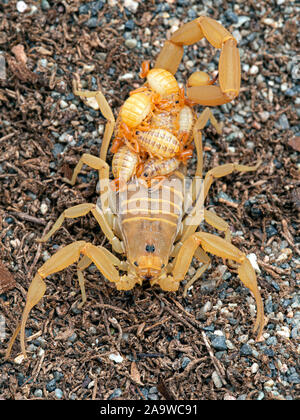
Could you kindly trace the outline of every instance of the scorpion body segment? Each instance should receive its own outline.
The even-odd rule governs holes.
[[[180,227],[183,214],[183,208],[182,179],[176,176],[172,176],[169,180],[165,180],[158,188],[151,189],[146,187],[141,183],[134,180],[129,182],[126,190],[118,193],[119,206],[120,210],[118,217],[124,242],[128,260],[132,267],[130,276],[135,276],[137,283],[139,278],[150,280],[152,282],[159,282],[162,276],[164,278],[166,273],[164,269],[167,265],[173,244],[175,238]],[[180,187],[174,193],[174,184],[180,183]]]

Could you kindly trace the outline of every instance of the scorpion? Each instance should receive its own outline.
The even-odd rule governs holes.
[[[99,172],[100,193],[97,204],[89,203],[80,204],[67,209],[62,213],[48,233],[38,241],[45,242],[60,228],[66,218],[76,218],[92,213],[112,247],[112,252],[106,248],[81,240],[62,247],[38,269],[29,287],[21,321],[11,338],[5,357],[11,353],[12,345],[20,332],[21,352],[26,358],[25,337],[25,327],[30,311],[44,296],[46,289],[45,278],[77,262],[77,274],[82,296],[80,307],[86,302],[85,282],[83,272],[93,262],[104,277],[114,284],[117,290],[128,290],[149,280],[151,286],[158,285],[164,291],[177,291],[189,268],[194,256],[201,264],[185,286],[184,297],[191,286],[210,266],[209,252],[235,265],[240,280],[253,293],[257,308],[257,315],[253,330],[259,340],[264,324],[264,311],[255,271],[246,255],[231,243],[231,235],[228,223],[210,210],[199,211],[199,203],[204,201],[214,180],[237,171],[242,173],[257,170],[260,162],[252,167],[236,163],[224,164],[209,170],[206,174],[200,188],[196,180],[202,179],[203,163],[202,130],[210,119],[217,132],[221,134],[221,127],[214,117],[209,107],[229,103],[239,94],[241,74],[239,54],[235,38],[218,22],[212,18],[201,16],[178,29],[164,45],[156,60],[153,70],[144,65],[141,76],[149,75],[152,80],[149,85],[133,92],[120,112],[126,121],[123,127],[126,147],[139,145],[139,141],[129,142],[134,137],[133,131],[145,121],[144,128],[141,132],[144,137],[144,147],[153,130],[161,130],[160,123],[153,129],[148,115],[161,101],[164,105],[160,112],[167,116],[172,110],[172,104],[199,104],[206,107],[196,120],[190,119],[191,126],[182,137],[190,143],[192,139],[196,149],[197,163],[194,177],[189,188],[185,187],[184,172],[176,162],[176,153],[159,156],[160,140],[156,138],[157,156],[149,154],[142,172],[152,175],[157,171],[164,174],[164,178],[152,189],[139,178],[127,175],[122,189],[112,191],[109,187],[110,167],[106,161],[109,145],[116,127],[121,127],[120,118],[117,125],[112,111],[102,92],[79,91],[75,80],[73,92],[86,100],[95,99],[106,123],[99,157],[85,153],[80,158],[74,170],[71,180],[64,180],[73,186],[84,164]],[[199,42],[203,37],[214,47],[221,50],[218,68],[218,83],[202,71],[193,73],[188,80],[186,99],[182,101],[182,92],[178,92],[173,80],[182,58],[184,47]],[[164,98],[164,87],[158,75],[165,73],[174,83],[171,93]],[[204,231],[197,230],[203,218],[211,226],[224,234],[224,238]],[[135,147],[129,164],[131,172],[136,170],[142,152]],[[113,145],[121,157],[128,152],[122,149],[124,145],[119,141]],[[139,121],[130,121],[125,115],[133,109]],[[140,109],[136,104],[136,95],[143,95]],[[193,205],[190,211],[185,207],[189,197]],[[161,157],[160,165],[156,166],[153,157]],[[115,171],[117,178],[120,174],[117,162]],[[146,95],[150,88],[155,95]],[[120,270],[126,274],[120,276]]]

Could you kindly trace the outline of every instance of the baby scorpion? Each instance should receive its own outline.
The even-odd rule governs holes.
[[[186,285],[184,293],[204,272],[210,266],[210,258],[207,253],[211,253],[221,258],[236,262],[238,274],[242,282],[254,295],[257,306],[257,315],[254,330],[259,338],[262,334],[264,319],[263,305],[258,286],[255,272],[247,256],[231,243],[230,229],[228,223],[209,210],[204,210],[204,221],[225,234],[225,238],[197,230],[201,221],[198,203],[205,199],[214,180],[230,174],[234,171],[244,172],[255,171],[260,163],[254,166],[247,166],[236,164],[225,164],[209,170],[205,175],[201,195],[197,186],[197,179],[202,178],[202,141],[201,130],[210,119],[219,133],[220,129],[209,108],[205,109],[193,125],[192,133],[197,155],[197,165],[192,185],[192,210],[187,214],[185,204],[187,193],[183,186],[184,178],[179,170],[166,177],[155,189],[148,188],[137,178],[129,180],[122,191],[112,192],[109,188],[109,167],[106,161],[108,147],[114,131],[115,121],[112,110],[101,92],[81,92],[74,88],[74,93],[86,98],[95,98],[103,115],[107,121],[99,158],[84,153],[75,168],[70,184],[74,185],[83,164],[99,171],[100,195],[97,204],[88,203],[80,204],[65,210],[54,224],[52,228],[40,241],[45,242],[60,228],[66,218],[77,218],[92,212],[115,253],[125,256],[125,260],[120,259],[105,247],[82,241],[77,241],[60,249],[38,269],[29,288],[21,322],[14,333],[6,353],[6,358],[10,354],[12,345],[19,331],[20,335],[22,353],[26,356],[25,339],[25,325],[30,311],[44,295],[46,289],[45,278],[77,262],[77,272],[82,295],[82,305],[86,300],[83,271],[93,262],[105,278],[114,283],[118,290],[129,290],[146,280],[152,285],[158,284],[164,291],[177,291],[181,282],[185,277],[193,257],[201,264],[194,276]],[[186,97],[195,103],[207,106],[219,105],[230,101],[238,95],[240,83],[240,64],[236,40],[223,26],[211,18],[200,17],[184,25],[172,35],[170,40],[166,42],[155,63],[154,69],[166,70],[173,75],[177,70],[183,54],[183,46],[194,44],[204,37],[216,48],[221,48],[219,67],[219,85],[215,85],[201,72],[194,73],[190,79]],[[137,112],[140,125],[153,104],[141,112]],[[120,276],[119,270],[126,271],[125,275]],[[111,202],[114,197],[115,210]]]

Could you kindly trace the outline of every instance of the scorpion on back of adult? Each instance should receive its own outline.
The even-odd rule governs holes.
[[[177,291],[188,270],[193,257],[201,263],[194,276],[185,286],[184,293],[204,272],[211,264],[207,252],[236,263],[238,275],[243,283],[254,295],[257,306],[257,316],[254,329],[259,339],[262,333],[264,322],[263,304],[258,287],[255,272],[247,256],[232,244],[229,224],[210,210],[199,211],[200,198],[204,201],[214,180],[230,174],[235,170],[241,172],[255,171],[260,163],[254,166],[235,164],[225,164],[209,170],[206,174],[200,191],[197,182],[202,176],[203,159],[201,131],[209,119],[219,133],[221,128],[208,107],[178,138],[175,134],[181,129],[178,115],[182,107],[197,104],[208,106],[222,105],[238,96],[240,83],[240,63],[236,40],[220,23],[207,17],[200,17],[180,27],[165,44],[156,61],[152,71],[144,67],[147,84],[140,91],[133,93],[121,109],[119,120],[116,125],[113,113],[102,92],[81,92],[75,85],[74,93],[84,98],[94,98],[107,121],[99,157],[84,153],[76,166],[70,184],[74,185],[83,164],[99,171],[100,195],[97,204],[85,203],[66,209],[54,224],[52,228],[40,241],[45,242],[60,228],[66,218],[76,218],[92,212],[113,250],[84,241],[77,241],[60,249],[39,268],[30,285],[21,322],[11,340],[5,356],[9,356],[13,342],[20,330],[22,354],[26,355],[25,342],[25,325],[30,311],[44,295],[46,289],[45,278],[77,262],[77,273],[82,295],[82,305],[86,300],[83,270],[94,263],[106,279],[114,283],[118,290],[128,290],[147,281],[167,291]],[[197,164],[195,176],[188,191],[184,185],[184,168],[179,168],[166,175],[153,190],[136,175],[137,161],[133,161],[132,172],[121,189],[114,191],[110,190],[109,173],[110,169],[106,160],[109,145],[117,125],[116,136],[120,138],[115,144],[115,154],[124,143],[147,168],[154,158],[162,160],[180,157],[185,145],[194,144],[196,148]],[[190,77],[186,100],[175,84],[172,92],[164,93],[156,76],[152,81],[151,76],[164,73],[173,80],[183,54],[183,46],[193,44],[205,37],[215,48],[221,48],[219,66],[218,85],[202,72],[196,72]],[[133,119],[139,117],[138,123],[131,123],[126,114],[134,102],[134,95],[144,95],[141,105]],[[203,217],[207,223],[223,233],[225,238],[197,230]],[[165,130],[172,141],[164,145],[165,136],[158,136],[158,144],[152,141],[155,130]],[[177,109],[175,119],[170,122],[168,114],[172,113],[172,102]],[[174,147],[172,154],[161,151],[172,143]],[[190,211],[186,213],[186,203],[188,196],[193,204]],[[120,277],[119,270],[127,273]],[[123,132],[122,137],[118,131],[118,126]],[[114,253],[121,254],[119,259]]]

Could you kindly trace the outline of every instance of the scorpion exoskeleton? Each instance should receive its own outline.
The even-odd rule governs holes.
[[[79,91],[74,83],[74,93],[84,98],[94,98],[107,121],[99,157],[83,154],[74,170],[70,184],[74,185],[83,165],[87,165],[99,172],[100,194],[97,204],[80,204],[65,210],[54,224],[52,228],[40,241],[45,242],[60,228],[66,218],[76,218],[92,212],[111,245],[113,253],[106,248],[82,240],[69,244],[59,250],[39,268],[30,285],[21,322],[11,339],[6,356],[10,354],[12,344],[20,330],[22,352],[25,357],[25,325],[30,311],[44,295],[46,289],[45,278],[77,262],[77,272],[82,295],[81,306],[86,300],[83,271],[93,262],[105,278],[114,283],[118,290],[129,290],[146,280],[166,291],[177,291],[189,268],[193,256],[202,264],[185,286],[184,295],[192,284],[203,274],[210,264],[208,252],[236,264],[238,274],[242,282],[254,295],[257,306],[257,316],[254,329],[259,339],[262,333],[264,322],[263,304],[258,287],[255,271],[246,255],[232,244],[229,224],[210,210],[200,211],[199,203],[204,201],[214,180],[236,171],[242,172],[255,171],[261,162],[252,167],[229,163],[208,170],[200,187],[197,181],[202,178],[203,157],[201,131],[209,119],[219,134],[222,130],[208,107],[196,118],[188,103],[209,106],[222,105],[238,96],[240,84],[240,62],[236,39],[219,23],[209,17],[201,17],[185,24],[171,36],[162,49],[151,71],[144,65],[142,77],[147,76],[148,84],[132,94],[121,109],[121,119],[117,120],[117,131],[122,130],[114,150],[117,162],[114,168],[114,176],[123,180],[122,188],[112,191],[109,180],[110,167],[106,162],[107,152],[116,125],[113,113],[102,92]],[[189,79],[186,95],[180,90],[174,77],[183,55],[183,46],[196,43],[204,37],[215,47],[221,49],[218,73],[219,84],[202,72],[193,73]],[[192,140],[196,148],[197,164],[194,177],[189,188],[185,188],[184,172],[176,161],[180,156],[182,143],[189,145]],[[186,107],[181,117],[187,119],[189,127],[183,128],[185,123],[181,124],[182,134],[178,137],[172,131],[175,120],[171,118],[173,106],[178,110],[178,103],[181,110]],[[202,218],[211,226],[224,233],[224,238],[202,231],[197,231]],[[164,177],[153,189],[143,182],[144,178],[158,173]],[[172,81],[172,87],[168,94],[164,94],[165,85],[161,86],[163,73]],[[162,141],[167,137],[174,150],[162,147]],[[140,177],[133,176],[140,162],[144,163]],[[176,119],[177,133],[180,127],[178,114]],[[186,201],[193,203],[187,212]],[[121,173],[119,169],[120,162],[124,165]],[[127,273],[120,277],[119,270]],[[124,259],[118,258],[114,253],[120,254]],[[156,135],[157,143],[151,141]]]

